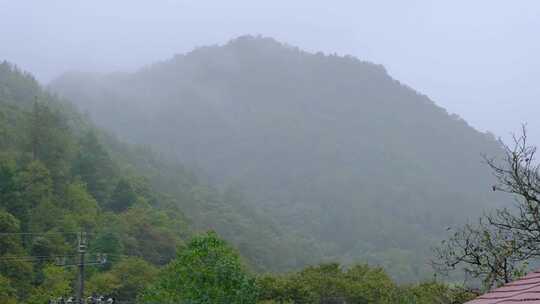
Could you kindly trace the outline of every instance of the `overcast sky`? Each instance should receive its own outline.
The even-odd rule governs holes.
[[[534,141],[540,145],[540,44],[540,1],[455,0],[451,1],[420,0],[364,1],[273,0],[269,1],[239,0],[190,1],[156,0],[139,1],[133,0],[0,0],[0,60],[8,60],[31,72],[45,84],[63,72],[69,70],[109,71],[132,70],[149,63],[166,59],[177,53],[184,53],[198,46],[223,43],[239,35],[254,34],[270,36],[309,51],[323,51],[327,53],[348,54],[384,65],[395,78],[428,95],[438,104],[463,117],[478,129],[491,131],[503,137],[517,130],[522,122],[527,122]]]

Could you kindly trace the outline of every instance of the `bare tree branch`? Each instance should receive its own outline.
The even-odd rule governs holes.
[[[459,267],[472,277],[482,279],[485,288],[501,285],[522,274],[528,260],[540,257],[540,166],[536,161],[537,147],[529,145],[525,124],[519,136],[514,135],[512,145],[508,146],[501,141],[504,153],[502,161],[484,156],[486,163],[492,170],[497,182],[491,189],[510,194],[516,199],[515,207],[511,209],[499,209],[481,218],[477,225],[467,225],[454,233],[448,240],[443,241],[439,247],[435,249],[436,260],[432,262],[433,267],[440,273],[446,273]]]

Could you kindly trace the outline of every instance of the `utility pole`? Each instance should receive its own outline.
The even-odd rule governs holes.
[[[78,255],[72,263],[66,263],[66,256],[58,256],[56,261],[56,265],[62,267],[78,267],[78,274],[76,290],[76,300],[75,304],[85,304],[84,291],[84,287],[85,267],[93,265],[103,265],[107,263],[107,254],[97,253],[95,258],[89,258],[88,262],[86,259],[87,243],[87,232],[78,232],[78,241],[77,248]]]
[[[84,300],[84,278],[85,264],[86,242],[86,232],[80,232],[78,239],[78,243],[79,261],[78,265],[79,267],[78,280],[77,301],[79,304],[83,304]]]

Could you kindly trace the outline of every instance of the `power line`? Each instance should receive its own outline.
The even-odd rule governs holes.
[[[64,255],[59,255],[37,256],[4,256],[0,257],[0,261],[28,261],[51,260],[69,258],[74,258],[79,256],[79,254],[68,254]],[[118,258],[139,258],[144,259],[144,257],[139,255],[114,254],[105,253],[95,253],[96,259],[97,261],[90,263],[97,264],[103,264],[103,260],[107,258],[107,263],[109,257]],[[167,262],[171,260],[167,258],[161,258],[157,259],[153,259],[159,262]],[[74,266],[79,264],[73,264],[71,265],[58,265],[61,266]]]
[[[54,255],[52,256],[4,256],[0,257],[0,261],[20,260],[48,260],[60,258],[74,257],[78,255]]]
[[[20,262],[55,261],[57,266],[66,267],[78,267],[78,275],[76,293],[76,303],[84,303],[84,286],[85,266],[98,265],[104,265],[107,261],[108,254],[96,253],[96,259],[86,259],[87,247],[88,246],[87,233],[83,232],[46,232],[42,233],[30,232],[1,232],[0,237],[15,236],[39,236],[62,235],[77,235],[77,247],[76,245],[77,254],[32,256],[18,256],[14,255],[10,256],[4,256],[0,257],[0,262]],[[119,254],[111,254],[110,257],[123,258],[127,258],[132,257],[143,258],[143,256]],[[169,259],[157,258],[158,263],[169,261]],[[71,260],[76,259],[76,263],[66,263],[67,259]],[[130,302],[119,301],[115,303],[132,303]]]
[[[25,232],[19,232],[15,233],[7,232],[0,232],[0,236],[22,235],[79,235],[79,232],[45,232],[41,233]],[[87,235],[94,235],[94,233],[87,233]]]
[[[107,254],[108,257],[112,257],[129,258],[136,258],[145,259],[145,257],[140,255],[135,255],[117,254]],[[156,260],[159,262],[168,262],[172,260],[173,259],[167,258],[160,258]],[[154,258],[153,260],[155,260]]]

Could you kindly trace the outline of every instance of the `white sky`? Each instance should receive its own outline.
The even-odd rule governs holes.
[[[535,143],[540,143],[540,1],[534,0],[455,0],[451,1],[421,0],[334,1],[306,0],[243,1],[239,0],[189,1],[145,0],[0,0],[0,60],[8,60],[31,72],[45,83],[67,70],[111,71],[137,68],[145,64],[167,59],[176,53],[186,52],[197,46],[223,43],[234,37],[245,34],[263,34],[310,51],[323,51],[329,53],[348,54],[384,65],[395,78],[428,95],[438,104],[463,117],[478,129],[491,131],[503,137],[518,129],[521,123],[526,122]]]

